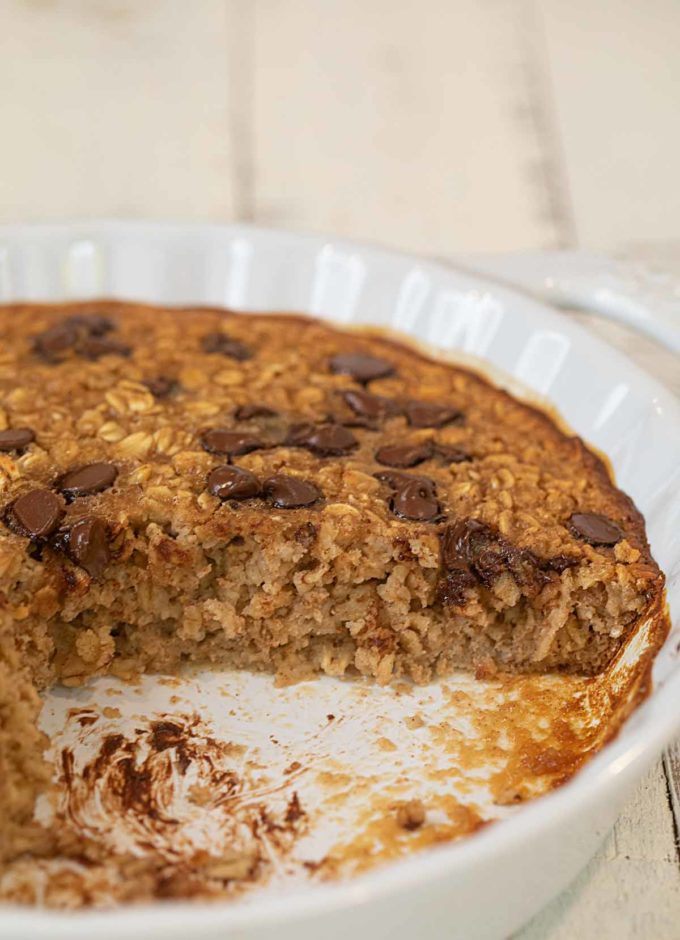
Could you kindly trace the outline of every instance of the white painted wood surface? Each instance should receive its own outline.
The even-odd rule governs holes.
[[[248,221],[333,232],[443,257],[454,253],[568,246],[624,249],[680,267],[680,121],[680,1],[672,0],[340,0],[0,0],[0,222],[111,216]],[[627,806],[610,838],[576,883],[517,935],[518,940],[677,940],[680,936],[680,748],[660,761]],[[680,391],[678,360],[617,327],[591,324]]]
[[[229,68],[230,4],[207,0],[190,5],[182,2],[115,2],[111,0],[0,0],[0,215],[3,221],[47,220],[106,215],[227,218],[235,213],[232,121],[233,83]]]

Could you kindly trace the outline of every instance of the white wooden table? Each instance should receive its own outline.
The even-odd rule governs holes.
[[[679,0],[351,0],[58,0],[0,0],[0,222],[111,216],[249,221],[339,233],[441,257],[468,252],[580,246],[625,251],[680,268],[680,123],[678,119],[680,15]],[[667,754],[639,789],[603,848],[575,884],[518,935],[521,940],[621,939],[676,940],[680,935],[680,755]],[[613,328],[605,334],[680,391],[678,360]]]

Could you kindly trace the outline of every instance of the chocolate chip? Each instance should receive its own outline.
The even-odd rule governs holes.
[[[392,363],[386,361],[368,354],[355,353],[357,354],[340,354],[333,357],[330,361],[330,368],[333,373],[349,375],[360,383],[365,384],[375,379],[386,377],[393,374],[395,369]]]
[[[432,457],[433,453],[433,446],[430,440],[419,442],[403,444],[386,445],[378,449],[375,454],[375,458],[379,463],[389,466],[404,468],[412,467]]]
[[[352,411],[360,417],[375,421],[398,412],[398,406],[393,400],[382,396],[378,396],[362,390],[347,389],[340,392],[341,396]]]
[[[441,536],[441,552],[445,575],[439,586],[438,593],[439,598],[443,603],[459,606],[465,603],[467,590],[476,586],[479,580],[487,580],[490,574],[499,572],[503,566],[503,558],[495,531],[477,520],[469,519],[457,521],[448,525]],[[476,561],[478,557],[482,559],[481,571],[485,577],[476,570]]]
[[[208,453],[223,454],[230,456],[237,456],[244,455],[265,446],[264,442],[252,435],[245,433],[222,428],[214,428],[203,432],[200,439],[202,446]]]
[[[72,561],[87,572],[93,579],[99,579],[110,561],[111,555],[109,545],[109,536],[106,524],[100,519],[96,517],[86,517],[77,521],[63,534],[63,538],[58,540]]]
[[[416,521],[438,521],[441,516],[441,508],[436,497],[436,482],[427,476],[402,473],[394,470],[375,472],[374,477],[390,486],[394,492],[389,504],[392,512],[401,517]]]
[[[447,463],[454,464],[472,461],[472,456],[465,450],[456,446],[440,444],[435,444],[435,451],[437,456]]]
[[[89,336],[78,342],[76,350],[81,357],[94,361],[106,355],[118,355],[122,357],[129,357],[132,351],[130,346],[113,338],[94,335],[95,336]]]
[[[311,505],[322,497],[322,493],[314,483],[295,477],[284,474],[277,474],[264,481],[263,488],[265,493],[272,501],[275,507],[283,509],[296,508]]]
[[[568,519],[568,526],[572,533],[592,545],[601,545],[610,546],[615,544],[623,538],[623,532],[619,526],[610,519],[602,515],[594,513],[575,513]]]
[[[500,534],[494,527],[475,519],[462,519],[447,525],[441,537],[441,551],[445,575],[438,589],[439,600],[447,604],[460,605],[464,603],[466,589],[478,583],[488,586],[503,573],[508,572],[517,583],[538,591],[552,576],[541,568],[541,564],[530,550],[516,547]]]
[[[438,428],[448,424],[462,422],[464,415],[460,410],[450,407],[428,402],[410,401],[404,407],[408,423],[412,426],[421,428],[428,427]]]
[[[7,509],[5,520],[9,527],[19,534],[35,540],[46,538],[56,530],[64,510],[61,502],[57,496],[49,490],[43,489],[35,489],[17,498]]]
[[[531,553],[515,547],[502,536],[494,527],[475,519],[458,520],[447,527],[442,537],[442,557],[445,567],[450,569],[458,567],[462,563],[470,567],[483,584],[488,585],[504,571],[515,568],[517,564],[525,560],[535,561]]]
[[[111,319],[97,314],[80,314],[69,317],[40,333],[34,339],[34,350],[49,362],[57,362],[69,352],[73,351],[85,358],[95,360],[104,355],[114,354],[124,356],[130,355],[131,349],[126,344],[104,335],[114,329],[115,325]]]
[[[212,332],[205,335],[201,341],[201,346],[204,352],[224,355],[239,361],[244,361],[252,358],[252,353],[250,349],[240,341],[231,338],[226,334],[222,332]]]
[[[208,491],[222,500],[233,499],[237,500],[258,497],[261,492],[261,486],[256,476],[247,469],[230,465],[215,468],[207,477]]]
[[[256,403],[239,406],[234,413],[234,416],[237,421],[248,421],[254,418],[261,417],[273,417],[277,415],[276,411],[263,404],[257,404]]]
[[[0,452],[20,451],[35,440],[35,434],[30,428],[13,428],[0,431]]]
[[[49,362],[55,362],[72,350],[78,340],[79,334],[75,326],[64,321],[48,328],[34,337],[33,343],[34,349],[40,356]]]
[[[406,482],[402,482],[395,491],[390,503],[390,508],[395,515],[412,521],[431,521],[440,516],[440,506],[436,498],[434,485],[425,478],[414,478]]]
[[[67,325],[75,327],[76,329],[83,330],[91,336],[101,336],[115,329],[116,325],[110,317],[94,313],[71,315],[63,321]]]
[[[305,424],[291,427],[285,442],[287,445],[304,447],[317,456],[325,457],[340,456],[346,455],[358,446],[358,441],[351,432],[341,425],[333,424],[319,426]]]
[[[162,375],[145,380],[143,384],[147,387],[153,396],[157,398],[164,398],[169,397],[178,391],[180,387],[180,383],[176,379]]]
[[[69,498],[82,497],[103,491],[113,484],[118,474],[116,466],[109,463],[100,462],[87,465],[68,472],[61,476],[57,482],[58,488]]]

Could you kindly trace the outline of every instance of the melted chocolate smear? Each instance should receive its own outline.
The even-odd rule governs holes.
[[[29,428],[13,428],[0,431],[0,452],[22,451],[31,443],[35,440],[35,434],[33,430]]]
[[[57,482],[57,487],[69,498],[75,498],[94,494],[109,488],[116,480],[118,473],[117,467],[112,463],[98,462],[81,467],[63,474]]]
[[[159,802],[159,792],[165,782],[163,769],[157,768],[148,760],[138,764],[136,760],[137,748],[136,742],[127,739],[121,734],[115,733],[105,736],[95,759],[84,767],[82,773],[82,782],[93,789],[105,778],[110,795],[124,812],[145,820],[174,825],[176,821],[164,815]]]
[[[176,767],[183,777],[193,760],[191,736],[183,724],[167,720],[152,721],[149,739],[150,746],[157,754],[170,749],[174,749],[176,754]]]
[[[170,821],[161,811],[157,801],[155,790],[155,776],[151,767],[143,765],[138,766],[133,755],[118,760],[119,775],[117,780],[112,781],[116,795],[120,798],[121,804],[129,811],[137,815],[146,817],[153,820],[165,819],[166,823]]]
[[[66,787],[69,788],[74,778],[74,772],[75,760],[73,752],[69,747],[62,750],[61,758],[62,774],[62,780]]]
[[[568,526],[572,534],[594,546],[613,546],[623,538],[623,531],[614,521],[602,515],[593,513],[573,513],[568,522]]]
[[[120,826],[133,841],[136,855],[153,863],[151,890],[155,897],[191,897],[193,889],[186,879],[195,874],[196,896],[205,896],[205,888],[215,881],[229,882],[231,875],[213,872],[213,863],[222,857],[200,849],[197,853],[190,835],[187,840],[187,815],[176,801],[178,777],[185,777],[191,767],[191,783],[200,787],[199,805],[221,812],[222,823],[216,833],[216,850],[223,844],[229,853],[232,845],[238,854],[242,846],[251,860],[249,869],[234,876],[241,880],[253,876],[261,858],[275,853],[281,859],[292,850],[299,836],[307,832],[307,815],[297,793],[288,791],[286,802],[269,805],[254,798],[248,760],[241,772],[234,767],[234,760],[247,750],[244,746],[216,739],[198,714],[186,715],[161,715],[135,728],[131,738],[113,732],[102,739],[96,729],[79,729],[79,741],[91,743],[87,760],[77,759],[72,748],[62,748],[60,756],[64,792],[63,821],[71,831],[86,832],[104,843],[110,827]]]
[[[383,378],[394,374],[395,370],[393,364],[385,360],[366,354],[358,353],[354,354],[340,354],[333,357],[330,361],[330,369],[332,373],[348,375],[361,384],[366,384],[374,379]]]
[[[309,506],[322,498],[323,494],[315,484],[306,480],[284,474],[277,474],[264,481],[263,487],[265,494],[272,502],[275,508],[290,509]]]
[[[82,775],[84,780],[95,780],[101,777],[108,767],[112,759],[116,753],[130,744],[121,733],[112,733],[106,735],[103,739],[96,758],[84,768]]]
[[[50,490],[42,489],[35,489],[17,498],[7,509],[5,513],[5,523],[16,533],[34,540],[40,540],[49,537],[57,528],[64,511],[61,500]]]
[[[263,448],[265,445],[263,441],[252,435],[238,431],[222,428],[215,428],[204,431],[200,438],[203,449],[210,453],[232,456],[238,456],[247,454],[255,450]]]
[[[256,476],[247,469],[230,465],[216,468],[210,473],[207,479],[208,489],[211,494],[223,500],[231,499],[238,500],[253,498],[261,495],[262,488]]]
[[[294,824],[306,814],[301,805],[297,791],[294,791],[288,802],[285,814],[284,819],[287,824]]]
[[[409,424],[414,427],[423,428],[428,427],[439,428],[452,423],[462,423],[464,416],[460,410],[450,407],[428,402],[411,401],[405,404],[404,410]]]
[[[253,355],[252,351],[242,342],[232,338],[222,332],[212,332],[205,335],[201,341],[201,346],[204,352],[223,355],[234,359],[238,361],[245,361],[251,359]]]
[[[422,442],[386,445],[378,449],[375,454],[376,461],[387,466],[402,468],[410,468],[429,459],[433,456],[433,445],[430,439]]]
[[[285,443],[290,446],[304,447],[312,453],[320,457],[335,457],[347,455],[358,446],[358,442],[354,435],[342,425],[334,424],[319,426],[304,424],[292,427],[287,436]]]
[[[184,726],[181,724],[167,720],[158,720],[151,723],[150,744],[153,749],[159,752],[176,746],[184,741],[186,732]]]

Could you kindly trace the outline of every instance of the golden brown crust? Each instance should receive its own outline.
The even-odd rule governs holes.
[[[267,402],[281,414],[268,436],[283,438],[286,427],[304,421],[318,422],[325,416],[353,417],[337,393],[342,389],[361,388],[347,376],[331,374],[327,363],[332,354],[350,349],[392,359],[396,374],[370,382],[370,393],[397,399],[414,399],[452,404],[463,412],[465,421],[440,428],[409,428],[403,415],[383,420],[379,433],[352,427],[360,446],[341,460],[316,457],[305,449],[279,447],[240,456],[237,464],[264,474],[286,467],[319,479],[328,503],[365,498],[382,523],[398,526],[372,473],[382,470],[374,455],[381,443],[430,442],[466,449],[474,460],[453,464],[435,456],[412,470],[435,479],[449,515],[473,517],[494,524],[517,545],[530,547],[542,555],[569,551],[580,557],[591,552],[563,523],[573,510],[601,513],[625,525],[627,541],[649,561],[643,520],[629,499],[610,483],[605,465],[577,437],[565,435],[542,410],[518,401],[469,370],[439,362],[383,336],[344,332],[300,315],[248,316],[210,309],[184,308],[170,311],[141,305],[101,301],[60,305],[15,305],[1,309],[0,428],[30,426],[38,438],[21,456],[3,454],[0,458],[6,480],[2,495],[11,499],[33,484],[48,484],[76,464],[108,459],[122,469],[115,491],[94,500],[103,513],[130,510],[130,502],[151,486],[165,484],[198,498],[205,489],[204,473],[221,462],[200,447],[200,431],[219,425],[246,431],[261,430],[267,419],[236,422],[232,414],[239,405]],[[56,364],[40,360],[33,352],[34,336],[65,317],[90,312],[104,312],[119,321],[115,336],[132,349],[129,358],[111,355],[92,362],[73,355]],[[242,362],[225,355],[202,353],[202,337],[221,329],[255,351],[252,359]],[[157,400],[143,383],[161,376],[179,380],[180,392]],[[142,466],[146,479],[140,488],[138,469]],[[610,548],[594,552],[611,559]],[[206,515],[194,506],[197,521]]]

